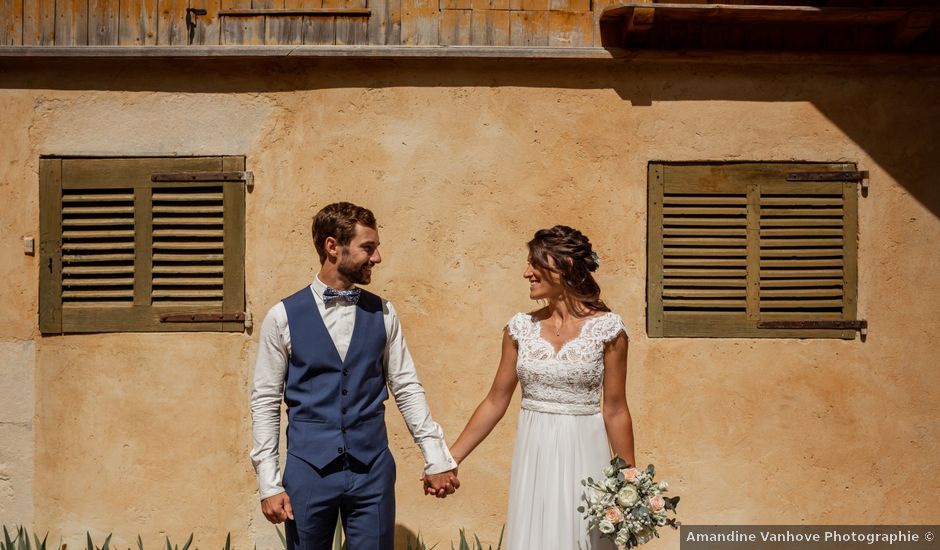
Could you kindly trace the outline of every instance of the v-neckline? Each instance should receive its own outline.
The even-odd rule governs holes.
[[[331,350],[341,366],[345,367],[350,355],[357,337],[361,331],[360,322],[363,316],[359,314],[359,308],[358,304],[346,306],[354,308],[354,315],[353,328],[347,352],[345,357],[341,356],[334,340],[326,326],[325,320],[319,310],[319,305],[315,304],[315,308],[320,324],[329,339],[331,346]],[[318,295],[321,301],[323,300],[322,295]],[[344,307],[337,304],[333,307]]]
[[[537,337],[540,340],[550,348],[552,352],[552,357],[557,357],[561,355],[562,351],[570,344],[582,338],[586,327],[590,322],[601,318],[607,315],[610,312],[605,312],[598,315],[594,316],[587,319],[583,322],[576,336],[562,343],[562,344],[557,350],[554,346],[551,341],[544,337],[542,331],[542,321],[532,316],[537,330]]]

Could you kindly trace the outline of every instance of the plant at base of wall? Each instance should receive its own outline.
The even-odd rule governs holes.
[[[8,528],[3,526],[3,540],[0,540],[0,550],[46,550],[48,533],[41,541],[34,532],[33,537],[35,544],[34,546],[25,527],[21,526],[16,528],[16,536],[11,537]],[[107,536],[101,547],[95,545],[89,533],[86,531],[86,550],[119,550],[111,546],[111,533]],[[173,545],[167,536],[165,550],[189,550],[193,540],[192,533],[181,549],[178,545]],[[223,550],[231,550],[231,533],[228,533]],[[145,550],[139,534],[137,540],[137,550]],[[67,545],[60,543],[56,548],[67,550]],[[198,550],[197,546],[194,550]]]
[[[478,536],[474,535],[472,544],[468,539],[464,529],[460,529],[459,535],[460,539],[457,545],[451,544],[452,550],[484,550],[484,549]],[[416,538],[406,534],[404,550],[433,550],[438,545],[436,544],[428,548],[420,533]],[[334,539],[333,550],[347,550],[345,542],[341,543],[340,538],[341,528],[338,524],[336,537]],[[490,545],[486,550],[501,550],[505,526],[501,530],[499,541],[495,549]],[[286,540],[281,530],[275,525],[276,530],[284,548],[287,548]]]

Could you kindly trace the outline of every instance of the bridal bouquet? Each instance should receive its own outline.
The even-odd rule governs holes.
[[[614,456],[610,465],[603,470],[604,479],[599,481],[589,478],[581,482],[587,489],[586,494],[587,506],[579,506],[578,511],[584,513],[588,523],[588,530],[597,529],[603,537],[613,540],[619,550],[626,550],[648,542],[654,537],[659,537],[657,527],[668,525],[677,530],[680,523],[675,517],[667,517],[667,511],[675,512],[679,497],[665,497],[661,494],[669,489],[665,481],[653,481],[655,470],[652,464],[641,470],[631,466],[618,456]]]

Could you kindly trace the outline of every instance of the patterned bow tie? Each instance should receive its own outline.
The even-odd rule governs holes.
[[[323,294],[323,302],[327,305],[333,302],[343,300],[351,304],[356,304],[358,301],[361,293],[361,289],[355,288],[348,290],[342,291],[327,287]]]

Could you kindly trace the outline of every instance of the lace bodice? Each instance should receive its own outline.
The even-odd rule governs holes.
[[[613,339],[622,331],[627,332],[620,315],[608,312],[585,321],[578,336],[564,344],[556,353],[553,345],[542,337],[540,323],[535,317],[527,313],[519,313],[510,320],[507,326],[510,335],[518,344],[517,372],[522,388],[522,408],[549,413],[583,415],[600,413],[600,402],[604,368],[603,360],[605,343]]]

